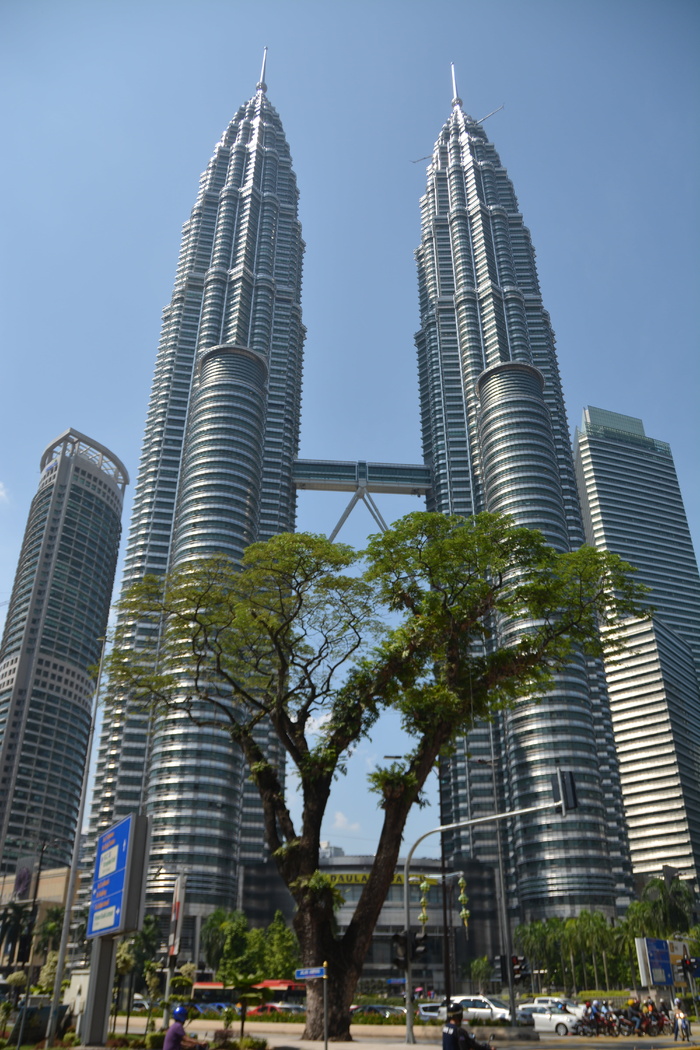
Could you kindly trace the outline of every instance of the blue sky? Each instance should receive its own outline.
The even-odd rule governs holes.
[[[263,47],[268,45],[267,93],[283,119],[300,187],[305,256],[303,307],[307,328],[301,456],[410,462],[421,461],[414,334],[418,324],[414,251],[419,239],[418,201],[425,184],[425,158],[450,110],[452,61],[466,110],[477,119],[504,104],[485,126],[511,176],[536,247],[543,295],[553,321],[571,427],[586,403],[643,418],[647,433],[672,445],[697,552],[700,538],[698,321],[700,137],[698,131],[700,7],[694,0],[430,0],[266,0],[4,0],[0,6],[0,93],[3,115],[0,340],[3,356],[2,455],[0,459],[0,602],[8,599],[42,449],[70,425],[107,446],[123,460],[135,480],[162,310],[170,298],[181,229],[194,202],[199,175],[235,109],[256,89]],[[349,852],[372,851],[376,813],[353,776],[342,786],[326,835]],[[347,501],[337,494],[306,494],[299,500],[299,528],[329,533]],[[397,747],[391,727],[356,756],[358,771]],[[340,537],[360,545],[374,524],[360,506]],[[389,520],[420,504],[385,496],[379,506]],[[428,809],[411,821],[407,841],[438,821]]]

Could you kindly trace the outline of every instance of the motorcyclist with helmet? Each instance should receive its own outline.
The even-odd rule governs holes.
[[[638,1032],[642,1023],[642,1015],[639,1002],[637,999],[630,998],[628,1001],[626,1013],[627,1019],[634,1024],[634,1030],[635,1034]]]
[[[462,1027],[463,1011],[461,1005],[456,1005],[447,1007],[447,1020],[442,1030],[442,1050],[494,1050],[489,1043],[477,1041],[466,1029]]]
[[[166,1033],[163,1045],[163,1050],[193,1050],[193,1048],[207,1050],[208,1044],[200,1043],[186,1035],[184,1024],[188,1018],[188,1008],[183,1005],[178,1005],[173,1009],[172,1014],[173,1021]]]

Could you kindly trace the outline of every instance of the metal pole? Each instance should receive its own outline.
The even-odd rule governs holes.
[[[328,969],[328,964],[325,960],[323,964],[324,970],[323,979],[323,1000],[324,1022],[324,1050],[328,1050],[328,1014],[327,991]]]
[[[449,1001],[451,997],[451,975],[450,942],[450,932],[448,925],[447,892],[444,839],[441,835],[441,865],[442,887],[442,903],[443,925],[444,936],[443,939],[443,956],[444,976],[445,998]]]
[[[27,967],[31,970],[31,962],[33,954],[33,945],[34,931],[36,922],[39,887],[43,863],[44,854],[48,844],[46,841],[41,844],[36,880],[33,894],[32,909],[30,915],[30,924],[28,934],[28,954]],[[29,991],[29,980],[26,981],[23,1007],[16,1050],[20,1050],[24,1031],[28,1007]]]
[[[415,841],[408,852],[404,867],[404,931],[406,935],[407,951],[406,980],[406,1001],[407,1005],[406,1024],[406,1044],[415,1044],[415,1037],[413,1029],[413,1013],[411,1004],[412,996],[410,954],[410,915],[409,884],[410,864],[415,850],[422,841],[431,835],[470,826],[479,824],[496,822],[516,816],[520,816],[536,812],[561,808],[561,801],[543,804],[466,820],[446,825],[441,825],[426,832]]]
[[[86,803],[90,761],[106,648],[106,639],[102,639],[103,643],[93,701],[86,756],[76,828],[65,905],[61,939],[52,999],[46,1033],[46,1046],[51,1047],[55,1039],[62,982],[70,931],[72,905],[78,876],[80,853],[80,837]]]
[[[516,1023],[515,993],[512,960],[513,951],[510,925],[508,915],[505,886],[503,847],[501,824],[497,823],[497,837],[498,873],[501,938],[501,952],[505,954],[507,966],[507,975],[511,1024]],[[496,760],[495,756],[493,724],[489,725],[489,736],[491,759],[492,785],[495,803],[497,798]]]

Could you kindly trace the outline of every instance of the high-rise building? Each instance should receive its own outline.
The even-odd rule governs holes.
[[[700,677],[700,575],[670,446],[665,442],[646,436],[642,419],[587,406],[575,438],[575,461],[587,543],[613,551],[635,567],[637,580],[650,588],[650,599],[659,618],[688,644],[693,653]]]
[[[119,544],[124,491],[129,479],[123,464],[107,449],[72,428],[47,447],[41,459],[39,487],[31,505],[0,649],[0,873],[14,873],[18,858],[43,852],[43,868],[69,864],[74,840],[90,726],[94,682],[90,672],[98,664],[107,623]]]
[[[435,143],[421,206],[421,242],[417,252],[421,323],[417,336],[424,459],[433,473],[427,508],[449,513],[505,512],[519,524],[539,529],[554,548],[564,552],[582,545],[584,537],[552,329],[541,299],[533,247],[510,180],[482,125],[465,113],[453,78],[452,112]],[[456,822],[498,810],[519,808],[548,801],[552,769],[558,763],[575,773],[581,806],[566,823],[545,814],[511,822],[500,849],[512,916],[525,921],[594,907],[611,912],[629,891],[630,874],[610,713],[601,668],[578,659],[559,676],[555,688],[541,702],[525,699],[459,743],[441,778],[442,822]],[[451,833],[449,849],[496,868],[500,859],[494,827]],[[501,629],[503,638],[520,630],[513,624]]]
[[[222,552],[237,559],[249,543],[294,528],[296,504],[292,468],[298,445],[304,331],[300,305],[303,244],[297,211],[298,191],[281,119],[267,98],[265,62],[254,96],[240,107],[222,136],[203,175],[192,214],[184,226],[173,296],[164,314],[126,556],[124,589],[148,573],[160,574],[190,558]],[[91,828],[93,836],[123,816],[144,807],[153,820],[148,898],[151,904],[166,906],[177,872],[188,871],[187,892],[189,910],[237,903],[239,863],[260,861],[264,854],[261,807],[240,757],[225,732],[196,728],[185,715],[154,723],[149,716],[115,706],[101,736]],[[133,641],[137,646],[152,638],[148,625],[133,624]]]
[[[466,114],[455,90],[452,112],[435,146],[422,207],[422,241],[418,251],[421,327],[417,337],[425,465],[296,461],[303,342],[300,296],[303,245],[297,214],[297,190],[282,126],[267,98],[263,72],[255,94],[234,116],[201,180],[199,196],[184,232],[173,298],[165,313],[127,552],[124,586],[205,552],[223,551],[237,557],[248,543],[294,527],[294,486],[349,491],[373,508],[370,492],[427,492],[430,509],[466,515],[484,509],[509,512],[520,523],[539,528],[559,551],[582,544],[583,530],[551,326],[541,300],[532,246],[510,181],[481,125]],[[452,855],[468,854],[471,870],[483,864],[484,900],[500,856],[507,876],[512,917],[521,920],[597,907],[611,911],[630,894],[631,878],[610,712],[602,667],[578,659],[559,677],[556,690],[540,703],[527,700],[459,742],[441,780],[442,818],[448,822],[550,800],[550,776],[557,761],[575,773],[582,807],[566,824],[550,815],[510,826],[499,848],[492,828],[452,836]],[[213,906],[237,903],[239,865],[264,861],[262,821],[240,758],[224,733],[196,729],[185,718],[159,723],[117,705],[100,741],[92,835],[141,806],[154,818],[148,900],[164,907],[177,872],[187,871],[188,914],[202,916]],[[151,626],[133,624],[133,644],[154,642]]]
[[[650,589],[649,600],[655,611],[653,621],[629,620],[620,628],[625,646],[624,656],[605,661],[634,873],[639,876],[660,875],[665,864],[697,880],[700,873],[700,699],[698,688],[700,665],[700,576],[669,444],[647,436],[641,419],[587,406],[575,442],[575,463],[587,541],[594,546],[609,549],[635,566],[638,580]]]

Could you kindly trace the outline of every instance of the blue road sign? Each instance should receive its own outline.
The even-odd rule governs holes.
[[[124,919],[124,903],[133,821],[133,817],[129,816],[100,836],[97,843],[95,866],[88,917],[87,938],[115,934],[122,930]]]
[[[326,967],[320,967],[304,968],[295,970],[295,979],[302,980],[316,978],[321,978],[326,976]]]
[[[674,982],[673,968],[671,963],[668,940],[646,938],[646,945],[650,972],[653,985],[672,986]]]

